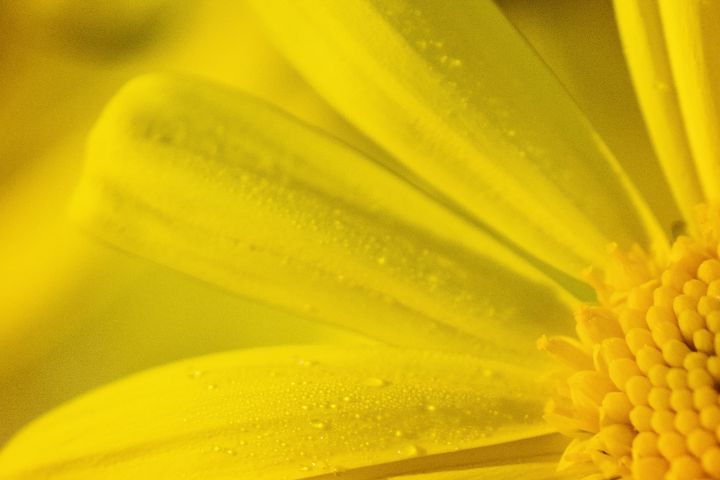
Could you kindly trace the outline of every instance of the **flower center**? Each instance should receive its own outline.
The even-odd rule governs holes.
[[[574,437],[561,460],[560,468],[595,467],[608,479],[720,479],[720,266],[718,242],[719,221],[708,221],[711,209],[705,208],[700,234],[694,237],[681,236],[675,242],[667,260],[652,259],[637,247],[627,254],[612,246],[613,262],[601,281],[598,275],[589,275],[600,300],[599,305],[581,307],[576,315],[578,340],[565,337],[541,338],[539,345],[572,369],[558,384],[558,394],[548,405],[545,418],[561,432]]]

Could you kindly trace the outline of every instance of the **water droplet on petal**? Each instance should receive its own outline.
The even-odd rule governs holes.
[[[317,365],[317,362],[315,361],[302,358],[297,359],[297,365],[304,367],[309,367]]]
[[[398,449],[399,454],[407,457],[411,457],[423,455],[424,451],[416,445],[412,444],[407,444]]]
[[[364,382],[365,386],[376,387],[383,387],[389,384],[388,383],[387,381],[379,378],[373,377],[370,378],[367,378]]]
[[[318,420],[311,420],[310,425],[314,428],[320,430],[325,430],[328,428],[328,424],[325,422]]]

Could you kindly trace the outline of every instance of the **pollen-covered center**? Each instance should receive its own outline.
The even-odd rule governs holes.
[[[578,340],[564,337],[542,338],[539,344],[571,368],[572,372],[559,383],[557,398],[549,403],[545,417],[560,431],[575,438],[567,449],[561,462],[561,468],[593,467],[601,472],[601,479],[720,479],[720,264],[716,235],[702,235],[698,238],[680,237],[673,246],[669,258],[660,266],[637,249],[627,254],[615,253],[615,272],[595,284],[601,305],[582,307],[576,314]]]

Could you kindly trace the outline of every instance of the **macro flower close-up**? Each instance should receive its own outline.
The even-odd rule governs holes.
[[[5,130],[0,136],[0,201],[4,274],[0,307],[0,480],[41,479],[485,479],[720,480],[720,1],[712,0],[450,0],[252,0],[215,2],[32,0],[22,6],[0,3],[5,51],[0,57]]]

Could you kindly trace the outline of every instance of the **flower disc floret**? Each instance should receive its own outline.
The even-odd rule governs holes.
[[[718,239],[720,217],[716,208],[702,207],[700,232],[694,236],[682,236],[676,239],[666,260],[651,256],[637,247],[623,254],[617,246],[610,246],[612,260],[603,277],[591,271],[588,277],[598,293],[599,305],[584,305],[576,313],[577,339],[563,337],[541,338],[540,345],[571,369],[558,383],[558,394],[547,406],[546,417],[558,430],[574,438],[563,456],[561,468],[595,467],[605,478],[689,480],[720,477],[720,246]]]

